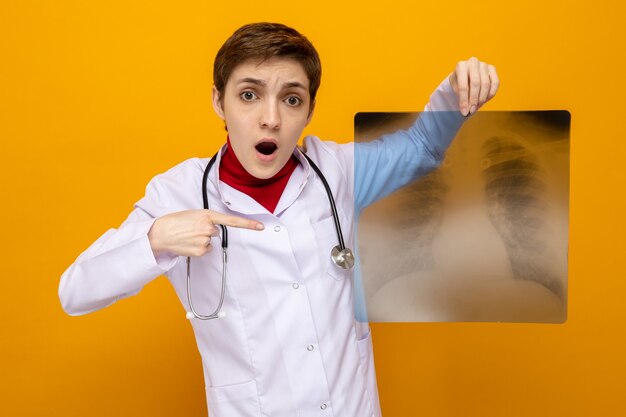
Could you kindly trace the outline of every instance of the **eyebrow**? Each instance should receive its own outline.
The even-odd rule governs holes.
[[[266,86],[266,82],[261,80],[249,77],[246,77],[241,79],[237,81],[237,84],[246,83],[250,83],[261,86],[265,87]],[[283,84],[283,88],[291,88],[293,87],[300,88],[306,91],[307,89],[302,83],[295,81],[291,82],[287,82]]]

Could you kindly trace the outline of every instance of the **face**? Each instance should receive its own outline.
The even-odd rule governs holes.
[[[213,86],[213,107],[218,116],[226,122],[232,149],[246,171],[257,178],[264,179],[272,177],[284,166],[291,156],[304,128],[309,122],[313,113],[314,103],[310,103],[309,80],[301,64],[292,58],[273,57],[260,64],[251,60],[245,61],[233,70],[224,89],[224,95],[221,101],[218,90]]]

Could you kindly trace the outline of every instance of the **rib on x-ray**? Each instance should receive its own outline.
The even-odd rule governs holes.
[[[567,257],[569,178],[569,113],[564,111],[520,112],[486,112],[482,111],[468,119],[448,150],[440,167],[398,191],[366,208],[361,216],[358,232],[358,248],[369,321],[495,321],[563,323],[567,310]],[[386,133],[409,127],[419,113],[387,114],[361,114],[355,120],[355,141],[370,141]]]

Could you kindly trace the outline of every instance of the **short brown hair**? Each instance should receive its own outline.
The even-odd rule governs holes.
[[[249,59],[264,61],[275,56],[294,58],[301,64],[309,80],[310,103],[313,103],[321,81],[321,63],[317,52],[309,40],[294,29],[280,23],[259,22],[244,25],[238,29],[227,39],[218,52],[215,58],[213,76],[215,85],[220,95],[221,102],[226,84],[233,70],[240,64]]]

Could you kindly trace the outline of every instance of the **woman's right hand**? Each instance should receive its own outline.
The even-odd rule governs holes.
[[[204,209],[198,209],[176,212],[165,215],[156,219],[148,233],[148,236],[153,253],[157,256],[166,252],[180,256],[202,256],[211,250],[211,237],[220,235],[218,225],[222,225],[257,230],[264,230],[264,225],[260,222]]]

